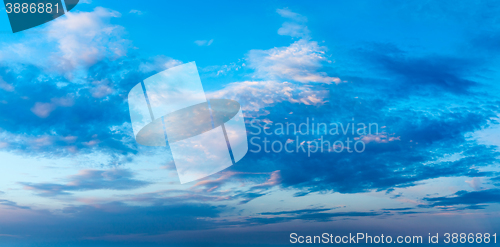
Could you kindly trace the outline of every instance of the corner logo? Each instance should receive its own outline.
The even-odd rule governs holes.
[[[165,146],[169,144],[181,184],[203,178],[227,168],[244,157],[248,150],[247,137],[243,114],[239,103],[233,100],[225,99],[213,99],[207,100],[200,79],[195,62],[191,62],[165,70],[146,79],[131,90],[128,96],[129,107],[132,125],[136,141],[140,144],[148,146]]]
[[[55,19],[63,15],[72,9],[78,4],[79,0],[64,0],[64,6],[61,0],[4,0],[4,4],[10,23],[13,33],[19,32],[45,23]]]

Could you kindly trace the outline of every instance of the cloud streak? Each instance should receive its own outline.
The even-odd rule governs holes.
[[[64,184],[42,183],[33,183],[25,182],[21,183],[25,189],[35,191],[40,196],[50,197],[64,195],[71,195],[71,192],[79,191],[100,190],[98,189],[113,190],[130,190],[146,186],[151,183],[134,179],[133,178],[133,174],[129,170],[119,169],[114,169],[112,170],[82,170],[76,175],[69,177],[68,183]]]

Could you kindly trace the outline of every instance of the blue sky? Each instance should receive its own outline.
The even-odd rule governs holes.
[[[276,246],[288,244],[290,232],[305,234],[364,232],[372,234],[420,234],[452,232],[494,232],[500,224],[500,172],[498,159],[500,142],[498,64],[500,29],[499,8],[495,1],[314,1],[221,1],[216,3],[205,1],[174,2],[160,1],[87,1],[79,4],[71,13],[41,26],[15,34],[11,34],[6,14],[0,15],[0,210],[0,243],[4,246],[89,246],[140,245],[197,246],[201,243],[210,246]],[[349,138],[363,142],[367,146],[363,153],[283,153],[249,152],[240,162],[221,172],[196,182],[180,184],[169,148],[140,146],[135,142],[128,112],[127,95],[131,88],[144,79],[165,69],[195,60],[208,98],[228,98],[240,102],[247,121],[247,131],[253,131],[251,120],[261,127],[268,123],[303,123],[308,119],[317,123],[376,123],[380,131],[372,134],[328,136],[332,142]],[[291,133],[267,136],[262,133],[250,136],[285,142],[299,137],[306,142],[318,140],[320,136]]]

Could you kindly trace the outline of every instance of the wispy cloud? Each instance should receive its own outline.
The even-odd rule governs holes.
[[[133,9],[129,11],[129,13],[139,15],[143,15],[144,13],[142,11],[134,9]]]
[[[12,208],[19,209],[30,209],[30,207],[25,206],[21,206],[16,203],[16,202],[8,200],[0,199],[0,205],[5,206]]]
[[[228,85],[223,89],[209,94],[209,97],[216,98],[222,98],[237,99],[242,105],[243,109],[247,111],[258,111],[281,102],[288,102],[307,105],[320,105],[325,104],[328,93],[325,89],[306,87],[292,83],[275,81],[245,81],[243,82],[236,82]]]
[[[0,51],[0,57],[2,57],[2,61],[9,61],[10,66],[26,66],[26,64],[32,64],[48,73],[60,73],[71,79],[78,75],[78,71],[85,70],[105,58],[114,59],[124,56],[126,53],[129,45],[129,41],[122,38],[123,31],[123,27],[110,24],[110,18],[117,18],[122,15],[118,12],[100,7],[96,7],[93,12],[68,12],[64,16],[49,23],[42,33],[43,35],[35,41],[27,39],[23,40],[14,44],[5,44]]]
[[[292,21],[283,23],[282,27],[278,31],[278,35],[284,35],[299,38],[303,38],[308,39],[310,32],[305,23],[307,22],[307,18],[297,13],[295,13],[286,8],[284,9],[277,9],[277,13],[281,15],[282,17],[290,19]]]
[[[194,41],[195,44],[199,46],[210,46],[213,42],[215,40],[211,39],[209,40],[198,40]]]
[[[41,183],[33,183],[25,182],[21,183],[26,189],[35,191],[39,196],[47,196],[70,195],[74,191],[83,191],[104,189],[113,190],[129,190],[139,188],[150,184],[147,182],[134,179],[131,171],[120,169],[115,169],[111,170],[83,170],[79,172],[79,174],[69,177],[69,182],[65,184]]]
[[[427,197],[423,199],[431,204],[429,205],[435,207],[444,206],[467,205],[485,204],[488,203],[500,203],[500,189],[488,189],[490,190],[474,191],[470,192],[466,191],[457,191],[454,195],[442,197]]]

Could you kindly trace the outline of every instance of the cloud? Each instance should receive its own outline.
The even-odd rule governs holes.
[[[218,178],[212,180],[211,178],[204,179],[196,183],[193,187],[196,187],[203,186],[208,189],[209,192],[214,190],[220,187],[226,183],[227,183],[229,179],[233,178],[235,176],[239,175],[239,173],[231,172],[222,172]]]
[[[87,205],[67,206],[57,212],[52,212],[48,210],[37,210],[28,208],[9,210],[9,217],[3,217],[0,225],[3,234],[29,236],[28,240],[24,239],[24,242],[56,241],[60,242],[77,241],[87,241],[112,235],[120,235],[137,234],[141,235],[160,234],[177,231],[198,230],[214,229],[219,225],[213,222],[219,217],[223,208],[206,204],[194,203],[177,203],[147,206],[131,205],[116,201],[106,203]],[[26,224],[18,224],[22,221]]]
[[[246,81],[242,82],[231,83],[227,85],[222,89],[214,92],[208,93],[207,98],[225,98],[237,100],[241,104],[243,109],[247,111],[258,111],[267,107],[272,106],[285,101],[293,103],[309,105],[324,105],[327,101],[328,91],[319,87],[314,87],[294,84],[294,83],[274,81]]]
[[[209,40],[198,40],[194,41],[195,44],[199,46],[209,46],[213,43],[213,39]]]
[[[216,202],[220,203],[224,202],[229,203],[245,204],[255,199],[266,195],[273,192],[271,189],[280,186],[279,171],[269,172],[270,173],[262,172],[251,173],[241,172],[236,172],[229,170],[223,172],[214,174],[198,182],[194,185],[187,189],[180,190],[174,189],[170,189],[152,192],[130,195],[124,198],[123,201],[137,203],[145,203],[153,205],[176,202]]]
[[[164,56],[156,56],[146,61],[142,61],[139,66],[139,70],[144,73],[150,73],[155,71],[157,72],[165,70],[169,68],[177,66],[182,64],[182,61],[181,61]]]
[[[110,18],[121,17],[118,12],[98,7],[92,12],[80,12],[76,13],[70,12],[66,14],[67,18],[60,18],[55,20],[48,29],[55,31],[49,33],[49,40],[57,41],[59,50],[54,59],[58,62],[59,69],[66,71],[81,67],[87,68],[105,57],[115,58],[123,56],[126,54],[127,41],[120,38],[123,31],[122,27],[108,24]]]
[[[319,71],[323,68],[323,63],[331,63],[326,56],[326,47],[319,46],[317,42],[310,40],[309,31],[305,25],[306,18],[287,9],[278,9],[277,11],[281,16],[292,20],[292,22],[285,22],[282,27],[278,30],[278,34],[288,36],[302,38],[287,47],[277,47],[267,50],[251,50],[248,54],[248,66],[255,70],[254,77],[267,80],[288,80],[305,83],[318,82],[329,84],[342,82],[339,78],[330,76],[325,72]]]
[[[317,71],[323,67],[322,62],[329,62],[325,55],[326,48],[319,46],[317,42],[302,39],[293,43],[287,47],[279,47],[268,50],[251,50],[248,55],[248,67],[255,69],[254,77],[263,79],[282,80],[289,80],[303,83],[318,82],[329,84],[334,83],[338,84],[342,81],[337,77],[331,77],[325,72]]]
[[[134,9],[133,9],[128,12],[132,14],[143,15],[144,13],[142,11]]]
[[[35,104],[31,109],[32,112],[36,115],[41,118],[47,118],[50,114],[53,111],[58,107],[69,107],[73,106],[74,102],[72,97],[70,95],[69,97],[59,98],[55,98],[51,99],[51,103],[47,103],[37,102]]]
[[[43,35],[35,40],[22,40],[13,44],[4,44],[0,52],[0,57],[2,61],[9,61],[10,66],[26,67],[26,64],[33,64],[47,72],[64,74],[68,78],[73,79],[80,73],[104,59],[115,59],[125,56],[130,42],[122,38],[124,31],[123,27],[109,24],[110,19],[120,17],[120,13],[100,7],[96,7],[92,12],[69,12],[49,23],[44,29]]]
[[[287,222],[295,220],[311,221],[316,222],[327,222],[339,217],[370,217],[379,216],[385,214],[382,212],[358,212],[354,211],[348,212],[326,212],[337,208],[317,209],[305,209],[289,211],[269,212],[264,212],[259,214],[267,217],[252,217],[246,220],[248,223],[255,224],[271,224]]]
[[[30,207],[25,206],[21,206],[19,205],[15,202],[8,200],[0,199],[0,205],[5,206],[16,209],[30,209]]]
[[[256,198],[266,195],[268,190],[276,186],[279,186],[281,181],[280,175],[280,171],[274,171],[269,173],[255,172],[255,173],[226,171],[221,174],[213,175],[197,183],[192,187],[195,191],[212,196],[218,200],[240,200],[239,204],[245,204]],[[224,190],[224,186],[230,186],[236,184],[241,184],[242,189]],[[204,191],[199,191],[198,188],[204,188]]]
[[[315,124],[322,123],[341,123],[345,125],[351,122],[368,124],[377,123],[379,136],[388,140],[367,142],[365,152],[352,154],[346,151],[339,153],[319,152],[309,157],[303,153],[254,153],[250,152],[233,169],[239,172],[268,172],[280,170],[281,187],[292,187],[304,194],[317,191],[334,191],[342,193],[358,193],[363,191],[384,190],[396,187],[410,187],[432,178],[461,176],[472,177],[487,177],[493,174],[480,168],[497,163],[498,154],[493,147],[488,147],[466,138],[466,134],[486,126],[490,120],[497,116],[490,108],[492,101],[479,108],[476,103],[465,104],[457,108],[442,108],[442,101],[426,101],[425,109],[419,109],[419,102],[425,99],[415,96],[410,100],[402,100],[389,97],[396,89],[376,90],[378,94],[372,94],[371,82],[357,84],[344,83],[336,85],[324,86],[328,101],[318,106],[292,103],[287,100],[282,100],[264,108],[269,114],[256,117],[256,124],[262,127],[264,123],[282,124],[291,123],[299,124],[314,120]],[[265,138],[271,143],[277,140],[284,144],[288,139],[295,140],[297,136],[303,141],[316,140],[321,136],[317,134],[302,135],[291,133],[280,135],[266,135],[262,133],[258,135],[250,134],[249,139],[254,137]],[[353,140],[360,135],[325,135],[324,140],[332,143],[338,140],[343,141],[348,137]],[[461,102],[461,96],[450,96],[449,102]],[[274,97],[264,95],[258,104],[265,105],[265,101]],[[460,153],[460,158],[448,160],[444,157]],[[254,127],[247,125],[248,132],[255,132]],[[249,150],[257,150],[255,146],[249,144]],[[249,88],[247,94],[253,93]]]
[[[481,190],[485,188],[482,187],[482,183],[481,178],[480,178],[474,177],[476,178],[472,178],[472,180],[464,181],[468,184],[475,190]]]
[[[251,111],[258,111],[266,107],[275,105],[285,101],[300,104],[321,106],[327,102],[328,92],[320,85],[316,85],[313,83],[326,84],[339,83],[342,81],[337,77],[330,76],[325,72],[320,70],[324,70],[324,63],[332,63],[327,59],[326,52],[326,47],[319,46],[317,42],[310,41],[310,37],[303,35],[300,40],[293,42],[290,46],[284,47],[277,47],[267,50],[252,50],[247,54],[246,63],[242,63],[242,67],[249,68],[254,70],[251,75],[255,80],[230,83],[221,90],[210,93],[208,97],[217,98],[227,98],[234,99],[241,103],[244,110]],[[293,22],[286,22],[279,32],[280,34],[295,37],[298,30],[291,28],[293,24],[299,22],[303,24],[307,19],[287,9],[280,9],[276,11],[282,16],[291,20]],[[301,30],[307,30],[306,25]]]
[[[365,48],[361,53],[364,57],[381,71],[383,75],[390,76],[394,79],[395,85],[402,90],[406,90],[409,88],[416,90],[428,89],[433,90],[443,90],[448,93],[465,94],[474,86],[478,86],[477,82],[471,80],[472,71],[480,68],[481,62],[474,58],[468,58],[466,59],[457,57],[437,55],[413,56],[393,45],[389,44],[374,44],[372,48]]]
[[[500,189],[490,189],[486,190],[469,192],[467,191],[457,191],[454,195],[450,196],[440,197],[431,197],[433,198],[427,197],[422,200],[429,202],[431,207],[444,206],[467,205],[471,205],[493,203],[500,203]]]
[[[129,144],[124,143],[130,135],[131,128],[126,124],[128,120],[128,111],[126,103],[120,95],[127,90],[127,83],[134,84],[135,80],[128,80],[129,75],[125,76],[125,80],[112,85],[104,83],[98,83],[93,85],[71,84],[64,87],[57,87],[52,80],[37,83],[35,90],[32,83],[38,77],[36,68],[32,72],[28,72],[22,77],[17,77],[12,73],[3,74],[4,79],[14,83],[17,92],[6,94],[4,98],[5,104],[0,109],[3,121],[2,128],[0,132],[0,139],[9,150],[14,150],[18,152],[39,153],[64,154],[70,146],[84,152],[91,151],[83,144],[100,139],[101,150],[105,152],[112,149],[128,152],[134,152]],[[54,142],[52,148],[40,148],[32,145],[38,138],[47,138],[60,141]],[[105,81],[119,71],[109,67],[110,71],[104,71],[103,77],[88,79],[98,81]],[[64,140],[68,136],[78,136],[77,142],[68,142]],[[55,77],[55,81],[62,78]]]
[[[33,113],[39,117],[44,118],[48,117],[50,114],[55,108],[55,107],[53,104],[49,103],[43,103],[37,102],[33,108],[31,110]]]
[[[112,170],[82,170],[76,175],[69,177],[69,182],[65,184],[39,183],[27,183],[29,182],[20,183],[27,189],[36,191],[38,195],[45,196],[70,195],[70,192],[79,191],[97,190],[101,189],[114,190],[131,190],[149,185],[149,182],[133,179],[133,175],[131,171],[120,169],[114,169]]]
[[[128,53],[129,42],[121,37],[125,32],[123,27],[110,24],[112,18],[117,18],[121,15],[115,11],[98,7],[92,11],[70,13],[44,26],[44,30],[36,41],[21,37],[18,42],[1,44],[0,53],[0,91],[5,92],[0,101],[0,113],[2,124],[0,131],[0,141],[2,150],[31,155],[50,155],[50,157],[89,153],[97,150],[113,159],[109,164],[131,161],[130,154],[138,152],[130,122],[126,97],[132,87],[145,78],[153,74],[182,63],[178,60],[163,56],[144,59]],[[73,142],[65,141],[67,136],[78,136]]]
[[[102,81],[97,81],[92,84],[96,85],[90,90],[92,94],[92,97],[97,98],[102,98],[107,96],[113,93],[114,91],[112,87],[109,84],[108,80],[104,80]]]
[[[2,89],[8,92],[13,92],[15,90],[14,86],[4,81],[2,77],[0,77],[0,89]]]
[[[293,12],[287,8],[282,8],[284,9],[277,9],[276,12],[282,17],[291,19],[297,22],[307,22],[307,18],[306,17],[294,12]]]
[[[251,187],[252,190],[259,189],[264,189],[271,188],[280,184],[281,180],[280,172],[279,170],[277,171],[272,172],[270,178],[266,181],[265,182]]]
[[[63,76],[48,75],[41,70],[33,66],[28,66],[21,77],[9,67],[2,67],[0,74],[4,80],[14,87],[16,91],[5,93],[0,111],[2,120],[2,127],[0,131],[0,141],[6,149],[29,154],[37,154],[64,155],[77,152],[87,153],[98,146],[105,155],[109,151],[119,155],[115,157],[137,152],[130,123],[127,103],[124,96],[139,81],[163,66],[168,66],[167,62],[158,64],[153,60],[132,60],[124,58],[113,62],[107,61],[102,61],[91,67],[86,76],[87,83],[58,83],[67,81]],[[48,138],[54,140],[50,148],[31,145],[39,138]],[[78,136],[75,142],[64,141],[67,136]],[[99,142],[97,146],[89,146],[84,143]],[[129,71],[130,67],[135,68],[142,68],[145,72],[138,70]]]
[[[278,31],[278,34],[287,36],[304,38],[309,36],[309,31],[307,27],[307,26],[299,24],[286,22],[282,26]]]
[[[309,38],[309,33],[310,33],[306,25],[304,24],[307,22],[307,18],[297,13],[295,13],[286,8],[284,9],[278,9],[276,12],[282,17],[290,19],[293,22],[287,22],[283,23],[282,27],[278,30],[278,34],[280,35],[284,35],[299,38]]]
[[[109,24],[109,19],[119,17],[119,13],[99,7],[90,12],[69,13],[46,26],[38,39],[34,40],[22,39],[15,43],[4,44],[0,50],[1,61],[10,61],[2,64],[0,87],[11,93],[4,96],[4,105],[1,109],[3,121],[1,138],[9,136],[10,140],[2,141],[2,146],[12,150],[29,153],[33,152],[70,153],[88,148],[83,144],[95,141],[92,137],[96,135],[114,143],[110,135],[108,124],[121,126],[125,121],[117,117],[127,110],[116,108],[116,104],[110,108],[110,121],[95,121],[102,118],[103,102],[92,100],[87,96],[103,97],[125,89],[113,90],[107,83],[89,87],[87,81],[102,81],[124,70],[115,68],[106,71],[99,69],[104,62],[109,64],[105,67],[114,66],[106,61],[122,57],[126,52],[128,41],[121,38],[123,31],[122,27]],[[57,142],[57,140],[71,135],[79,135],[78,143]],[[93,133],[83,134],[84,128],[93,129]],[[53,145],[50,149],[40,143],[49,143]],[[120,144],[115,142],[123,150],[131,150]],[[103,129],[96,128],[96,123],[102,124]],[[81,129],[71,123],[78,123]],[[122,74],[127,81],[127,75]],[[102,145],[107,146],[105,141]],[[38,140],[49,140],[43,142]],[[83,121],[88,121],[86,125]]]
[[[388,211],[404,211],[414,209],[412,208],[385,208],[381,210]]]
[[[287,211],[269,212],[258,213],[261,215],[294,215],[298,214],[315,213],[329,211],[337,208],[328,208],[324,209],[306,209]]]

